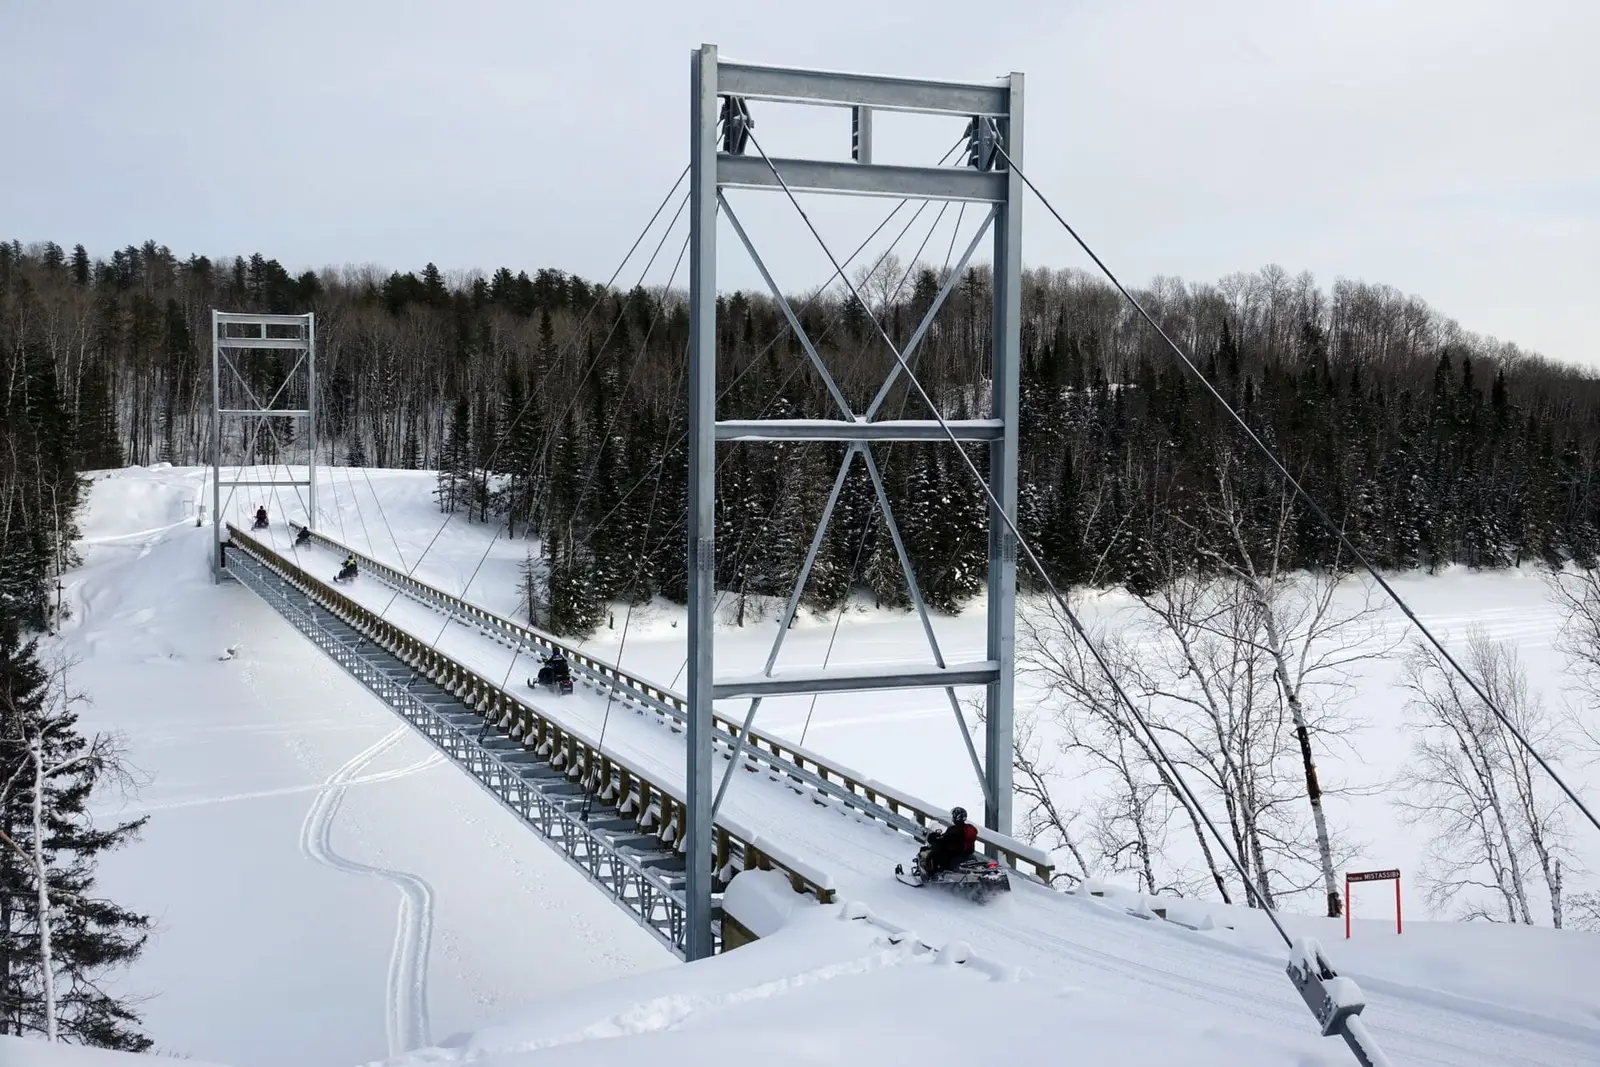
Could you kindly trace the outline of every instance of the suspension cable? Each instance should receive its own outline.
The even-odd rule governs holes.
[[[350,472],[348,451],[347,453],[345,470],[347,486],[350,491],[352,499],[356,507],[359,521],[367,544],[369,553],[374,553],[375,550],[364,515],[364,511],[359,502],[359,497],[353,482],[353,478]],[[330,481],[334,480],[333,473],[330,469]]]
[[[603,302],[615,281],[644,240],[691,169],[686,165],[607,281],[599,290],[575,330],[571,346],[574,350],[581,341],[584,327]],[[533,390],[508,425],[490,456],[491,463],[510,436],[510,432],[525,415],[539,395],[545,383],[541,382],[539,389]],[[408,577],[413,575],[454,516],[453,511],[447,515],[417,559],[406,572]],[[397,587],[379,615],[381,620],[401,593],[401,588]],[[545,381],[554,370],[547,368]]]
[[[825,670],[831,657],[864,551],[873,531],[873,522],[869,519],[863,526],[862,533],[846,583],[846,600],[837,611],[821,666]],[[966,203],[962,202],[953,228],[945,262],[941,270],[941,275],[948,270],[963,219]],[[797,744],[804,746],[820,695],[813,693]],[[882,472],[886,485],[894,454],[894,442],[886,447]],[[902,394],[896,419],[902,419],[911,394],[907,391]],[[929,239],[940,220],[936,219],[928,235]],[[889,302],[885,301],[885,308],[880,308],[879,314],[886,310]],[[941,219],[945,211],[942,207],[940,214]],[[900,290],[897,286],[896,299]]]
[[[1285,465],[1167,332],[1119,280],[1087,243],[997,143],[995,148],[1019,177],[1121,294],[1222,407],[1322,524],[1359,563],[1454,671],[1511,734],[1523,750],[1534,758],[1545,772],[1596,829],[1600,831],[1600,821],[1580,797],[1479,684],[1461,665],[1352,541],[1342,526],[1336,524]]]
[[[720,403],[758,365],[762,357],[786,336],[792,328],[786,317],[776,332],[745,364],[719,392],[716,399]],[[595,523],[584,543],[592,536],[593,529],[602,526],[650,477],[658,477],[671,451],[686,440],[688,431],[684,431],[663,452],[660,459],[625,491],[611,509]],[[843,262],[846,268],[910,200],[902,200]],[[868,271],[874,273],[929,205],[925,201],[917,209],[898,234]],[[763,406],[757,417],[762,417],[769,411],[788,384],[809,364],[799,360],[779,383],[773,396]],[[833,315],[814,340],[818,343],[824,340],[843,319],[842,309]],[[837,277],[837,272],[807,298],[803,310],[808,310]],[[731,450],[725,452],[717,462],[715,471],[718,475],[734,454]]]
[[[397,557],[403,570],[406,566],[400,544],[390,524],[385,511],[373,485],[366,467],[361,468],[369,491],[378,507],[380,515],[390,535],[391,540],[394,544]]]
[[[1058,589],[1032,548],[950,428],[947,421],[914,373],[908,362],[874,317],[874,325],[908,379],[987,498],[993,515],[999,517],[1024,553],[1078,637],[1089,650],[1121,703],[1127,708],[1179,788],[1208,828],[1240,877],[1247,893],[1267,915],[1285,945],[1292,948],[1294,942],[1263,893],[1253,884],[1246,866],[1189,787],[1175,761],[1169,756],[1155,731],[1128,695],[1110,664],[1092,641],[1067,600]],[[752,133],[751,141],[821,248],[832,259],[833,255],[793,192]],[[852,283],[851,292],[864,308],[868,305]]]
[[[460,595],[465,600],[468,590],[486,561],[498,538],[500,530],[505,528],[506,524],[510,521],[509,511],[507,516],[496,530],[494,535],[489,539],[484,552],[463,586]],[[635,356],[634,363],[635,368],[641,362],[645,350],[648,344],[650,333],[653,329],[655,320],[653,317],[651,324],[651,329],[647,330],[640,343],[639,349]],[[687,251],[689,242],[687,236],[686,238],[667,284],[669,288],[678,270]],[[567,408],[563,413],[558,421],[564,421],[567,413],[576,404],[577,390],[574,390],[574,395]],[[447,616],[445,623],[440,632],[439,637],[435,638],[434,646],[453,620],[453,616]],[[594,365],[598,363],[599,351],[603,351],[603,346],[597,352],[595,361],[591,361],[590,370],[592,371]],[[583,380],[587,380],[588,372],[586,372]],[[667,234],[663,234],[663,245]],[[600,447],[606,447],[603,440]],[[652,256],[650,263],[653,263],[655,257]],[[659,252],[661,246],[659,244],[656,252]],[[647,272],[650,264],[647,263],[646,268]],[[670,224],[668,232],[670,234]],[[599,469],[597,464],[596,471]],[[684,201],[687,202],[687,196]],[[660,309],[658,305],[658,314]]]
[[[583,386],[598,365],[613,336],[627,316],[628,308],[625,296],[619,296],[616,316],[576,385],[572,388],[565,408],[545,429],[537,454],[532,463],[527,491],[532,497],[530,517],[540,512],[548,487],[548,465],[550,453],[570,412],[575,407]],[[686,193],[641,272],[634,288],[640,288],[689,201],[690,194]],[[689,238],[686,234],[684,245],[678,257],[678,265],[687,251]],[[491,454],[490,463],[499,452],[498,444]],[[502,436],[502,442],[509,439],[509,428]],[[534,472],[539,472],[538,485],[534,485]],[[508,520],[515,507],[514,503],[508,510]],[[673,272],[674,278],[679,267],[675,264]],[[543,389],[545,382],[540,382],[539,390]]]
[[[629,600],[625,614],[624,624],[615,661],[620,667],[628,636],[637,593],[637,584],[643,573],[648,558],[647,551],[660,493],[660,478],[654,488],[643,531],[641,535],[636,567],[629,584]],[[616,698],[617,686],[609,686],[606,706],[596,747],[597,757],[603,757],[605,739],[611,712]],[[595,791],[587,789],[580,817],[587,821]],[[669,418],[668,436],[670,436],[671,427]]]
[[[817,289],[807,301],[807,307],[821,297],[822,292],[835,280],[843,275],[843,270],[866,246],[897,212],[909,202],[908,198],[903,200],[843,262],[843,267],[836,263],[833,273],[822,286]],[[867,271],[868,276],[874,274],[898,245],[931,202],[924,201],[917,209],[884,251]],[[746,365],[735,378],[717,397],[719,401],[724,398],[743,377],[776,342],[781,339],[791,327],[786,318],[783,326],[778,332]],[[898,297],[916,264],[917,258],[925,247],[939,221],[948,206],[948,202],[935,219],[917,252],[912,258],[895,289],[894,293],[885,303],[885,308]],[[773,395],[761,408],[758,417],[763,417],[781,397],[784,389],[802,369],[810,365],[807,361],[797,361],[777,387]],[[848,301],[835,312],[814,341],[819,342],[827,337],[834,327],[843,321]],[[731,461],[735,453],[734,449],[728,449],[718,461],[714,469],[714,474],[720,474],[724,466]],[[753,550],[754,541],[742,545],[739,561],[740,568]],[[725,589],[717,593],[713,608],[713,616],[719,610],[729,591]],[[688,659],[686,654],[668,687],[675,686],[687,665]],[[938,163],[942,165],[962,142],[958,142],[956,146],[946,152]],[[687,438],[687,431],[672,443],[673,448]],[[768,522],[775,514],[779,499],[775,499],[773,511],[768,515]],[[643,480],[642,477],[624,496],[632,493]],[[902,397],[901,408],[902,415],[905,407],[905,397]],[[869,318],[873,313],[870,308],[866,308]],[[662,453],[664,462],[666,453]],[[619,657],[618,666],[622,665]]]

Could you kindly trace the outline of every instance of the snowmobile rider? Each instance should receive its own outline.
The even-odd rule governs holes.
[[[339,579],[343,579],[355,577],[358,572],[356,556],[352,553],[345,558],[338,576]]]
[[[560,651],[554,651],[544,661],[549,670],[552,681],[558,684],[569,679],[570,675],[569,665]]]
[[[254,520],[254,526],[257,528],[264,528],[269,524],[267,511],[264,506],[258,506]]]
[[[311,532],[308,526],[303,526],[299,528],[294,542],[296,546],[303,545],[309,541]]]
[[[947,830],[937,831],[929,835],[924,871],[925,875],[930,877],[939,871],[953,868],[966,858],[974,853],[977,837],[977,828],[967,821],[967,811],[958,805],[951,812],[952,824]]]

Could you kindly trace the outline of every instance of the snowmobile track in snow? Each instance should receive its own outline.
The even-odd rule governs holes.
[[[359,753],[331,774],[314,800],[302,825],[300,847],[305,856],[345,873],[379,877],[394,884],[401,892],[395,934],[387,976],[385,1013],[388,1053],[390,1058],[432,1044],[427,985],[433,916],[433,890],[425,880],[406,872],[368,865],[339,856],[331,846],[332,827],[347,789],[356,782],[363,769],[408,734],[410,728],[402,725]],[[433,757],[416,765],[372,778],[397,777],[438,761]]]

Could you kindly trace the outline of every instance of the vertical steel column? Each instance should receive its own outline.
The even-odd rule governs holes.
[[[688,581],[688,707],[686,789],[688,812],[685,958],[691,961],[710,956],[714,948],[711,923],[712,855],[712,737],[714,605],[714,537],[716,382],[716,256],[718,72],[716,46],[704,45],[692,54],[691,87],[690,224],[690,313],[688,511],[687,519]]]
[[[1021,216],[1025,187],[1015,166],[1006,169],[1006,196],[998,208],[994,234],[992,417],[1005,425],[1001,440],[990,445],[989,481],[993,493],[1013,522],[1017,513],[1020,336]],[[985,777],[988,784],[985,826],[1009,835],[1013,828],[1013,785],[1015,600],[1017,543],[991,504],[989,520],[989,559],[986,657],[1001,664],[998,679],[986,687]],[[1008,108],[999,130],[1008,155],[1019,166],[1022,161],[1023,74],[1010,74]]]
[[[212,438],[213,525],[214,539],[212,565],[214,582],[220,583],[222,579],[222,535],[221,518],[220,465],[221,453],[220,340],[221,329],[219,313],[215,308],[212,313],[212,388],[213,395]]]
[[[308,505],[307,526],[314,532],[317,528],[317,481],[316,474],[318,439],[317,433],[316,364],[314,313],[307,312],[305,325],[307,348],[308,382],[307,408],[308,440]]]

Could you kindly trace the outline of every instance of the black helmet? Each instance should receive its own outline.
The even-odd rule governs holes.
[[[966,810],[959,806],[952,809],[951,815],[953,823],[959,825],[965,823],[967,816]]]

